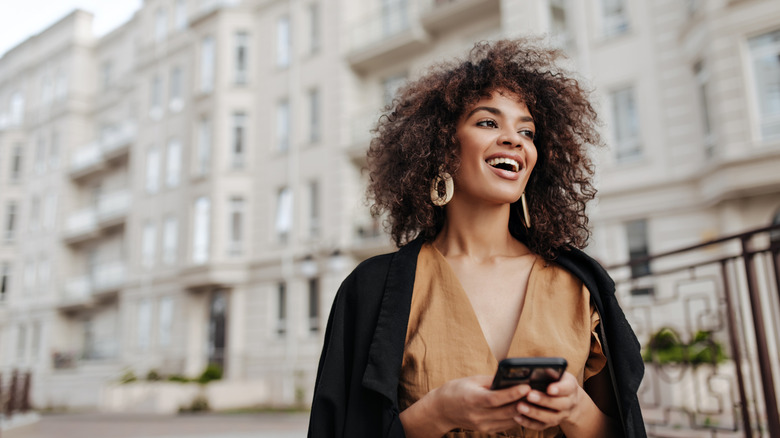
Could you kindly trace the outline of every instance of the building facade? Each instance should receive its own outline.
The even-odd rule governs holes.
[[[34,374],[33,402],[38,406],[96,407],[105,404],[104,388],[127,373],[197,376],[211,363],[221,366],[226,381],[254,383],[261,387],[256,403],[288,405],[310,401],[328,310],[341,281],[360,260],[393,249],[379,219],[371,217],[365,202],[365,155],[372,125],[397,88],[435,61],[463,55],[476,41],[539,32],[570,54],[569,65],[593,91],[608,147],[597,150],[599,200],[592,208],[593,241],[589,251],[607,265],[780,220],[780,4],[771,0],[658,1],[636,0],[254,0],[234,1],[147,0],[128,22],[99,39],[91,33],[91,14],[78,10],[0,57],[0,371],[29,368]]]

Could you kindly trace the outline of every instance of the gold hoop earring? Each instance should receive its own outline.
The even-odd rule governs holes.
[[[436,206],[441,207],[445,206],[452,198],[454,194],[454,184],[452,176],[447,172],[442,170],[433,180],[430,193],[432,203]],[[444,194],[440,196],[439,185],[444,182]]]
[[[521,219],[521,220],[523,224],[527,229],[531,229],[531,224],[529,211],[524,191],[520,198],[522,209],[523,215]]]

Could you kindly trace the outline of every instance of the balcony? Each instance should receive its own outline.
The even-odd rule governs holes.
[[[392,65],[422,52],[428,45],[430,39],[428,34],[420,24],[418,3],[405,0],[397,0],[392,3],[370,13],[357,22],[351,29],[350,35],[351,49],[347,55],[347,59],[353,69],[359,72],[363,73]]]
[[[384,230],[382,225],[383,219],[368,217],[356,220],[354,227],[353,243],[350,248],[350,253],[359,259],[364,259],[375,255],[392,251],[393,246],[388,235]]]
[[[125,264],[120,261],[102,263],[92,268],[92,272],[86,275],[73,278],[66,282],[58,307],[64,311],[71,311],[93,307],[100,300],[113,298],[125,283]]]
[[[443,33],[449,30],[457,30],[460,26],[490,17],[500,18],[500,0],[426,0],[422,9],[421,20],[422,26],[428,31],[435,34]]]
[[[69,172],[72,179],[77,180],[101,171],[107,168],[107,163],[125,156],[129,153],[130,147],[135,140],[137,132],[136,124],[132,122],[127,122],[107,128],[99,140],[93,141],[76,151],[72,157]]]
[[[99,237],[101,232],[112,227],[123,224],[129,211],[130,203],[130,191],[123,190],[101,196],[98,200],[95,206],[85,208],[69,215],[64,233],[64,238],[67,243],[74,244],[79,243]]]
[[[372,137],[371,131],[375,126],[380,116],[376,108],[371,108],[357,113],[351,118],[350,125],[350,134],[349,143],[347,146],[347,153],[351,159],[354,165],[362,168],[366,166],[366,153]]]

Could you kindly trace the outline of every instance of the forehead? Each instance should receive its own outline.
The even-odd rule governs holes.
[[[468,117],[481,107],[486,107],[499,109],[503,113],[507,113],[507,115],[530,115],[529,109],[520,95],[509,90],[503,89],[499,89],[490,91],[489,95],[480,97],[478,100],[466,106],[461,117]]]

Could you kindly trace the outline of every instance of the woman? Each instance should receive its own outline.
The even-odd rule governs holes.
[[[374,214],[386,213],[399,252],[372,258],[359,265],[340,287],[331,312],[317,378],[309,431],[309,437],[547,437],[646,436],[636,394],[643,372],[638,343],[614,297],[614,284],[602,267],[581,251],[589,236],[584,204],[595,196],[587,146],[599,144],[596,115],[580,85],[553,65],[559,52],[536,47],[526,39],[477,44],[466,61],[438,66],[405,88],[380,120],[368,154]],[[569,364],[562,379],[540,392],[524,384],[500,390],[488,389],[499,359],[521,356],[562,356]]]

